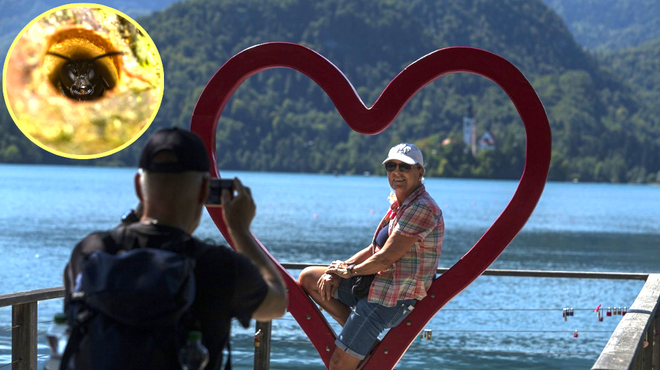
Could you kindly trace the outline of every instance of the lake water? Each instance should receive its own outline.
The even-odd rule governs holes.
[[[440,311],[427,327],[433,331],[432,339],[414,342],[396,369],[473,369],[479,367],[498,369],[590,369],[621,317],[607,317],[600,323],[592,310],[601,304],[605,307],[630,306],[644,283],[640,281],[624,281],[494,277],[482,276]],[[61,273],[75,243],[92,231],[110,228],[118,223],[120,216],[138,203],[132,186],[135,169],[0,165],[0,254],[6,259],[0,268],[0,294],[62,285]],[[660,272],[660,186],[548,183],[540,202],[524,229],[491,267],[509,269],[634,272]],[[252,189],[258,207],[252,230],[279,261],[325,263],[349,256],[369,243],[374,228],[388,207],[389,186],[385,177],[236,172],[225,172],[222,177],[238,176]],[[518,182],[428,178],[425,185],[445,213],[446,233],[440,267],[450,267],[478,240],[505,207],[516,188]],[[290,315],[274,322],[271,369],[324,369],[318,355]],[[235,369],[252,369],[252,335],[255,328],[243,329],[235,324],[232,336],[232,358]],[[0,308],[0,368],[11,361],[10,343],[11,308]],[[54,313],[61,310],[61,299],[39,303],[39,334],[41,339]],[[223,242],[223,238],[206,213],[195,235]],[[575,316],[563,321],[563,307],[574,307]],[[38,352],[45,357],[49,351],[42,340]]]

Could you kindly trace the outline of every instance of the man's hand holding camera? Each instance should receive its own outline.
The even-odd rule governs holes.
[[[256,206],[252,197],[250,188],[243,185],[239,178],[234,178],[234,186],[233,190],[223,189],[221,194],[224,222],[231,231],[249,231],[251,223],[256,213]],[[232,191],[236,191],[236,196],[232,197]]]

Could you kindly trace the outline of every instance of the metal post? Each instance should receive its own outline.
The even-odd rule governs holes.
[[[13,364],[12,369],[17,370],[37,370],[37,302],[30,302],[28,303],[12,305],[12,362]]]
[[[269,370],[270,360],[271,341],[272,323],[271,321],[265,322],[261,322],[257,321],[255,331],[254,344],[255,348],[254,363],[254,370]]]

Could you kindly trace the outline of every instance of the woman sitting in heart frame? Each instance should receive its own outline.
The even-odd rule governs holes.
[[[344,261],[336,260],[327,267],[308,267],[301,272],[299,281],[303,289],[343,327],[335,342],[336,346],[330,361],[330,370],[356,370],[360,363],[369,353],[376,343],[378,337],[385,329],[394,327],[403,321],[414,309],[416,302],[424,298],[433,281],[440,257],[444,232],[444,222],[441,210],[423,185],[424,163],[422,152],[414,144],[402,143],[391,148],[384,162],[392,192],[390,209],[377,227],[371,244]]]

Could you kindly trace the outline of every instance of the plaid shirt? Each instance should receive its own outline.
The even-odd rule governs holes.
[[[376,234],[389,222],[389,235],[395,233],[411,237],[417,237],[417,242],[398,260],[391,266],[377,274],[371,287],[368,298],[369,303],[377,303],[387,307],[394,307],[399,300],[412,299],[422,300],[426,295],[435,275],[441,253],[444,231],[444,223],[442,212],[423,185],[417,189],[399,206],[397,200],[392,204],[389,211],[377,229]],[[375,251],[376,246],[372,244]]]

